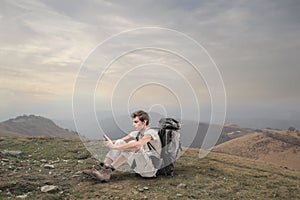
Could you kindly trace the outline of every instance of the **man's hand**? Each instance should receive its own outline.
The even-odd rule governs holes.
[[[115,146],[111,140],[106,140],[108,141],[104,141],[104,145],[112,149],[115,147]]]

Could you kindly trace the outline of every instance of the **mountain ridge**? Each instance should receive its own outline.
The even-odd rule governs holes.
[[[47,118],[41,116],[31,115],[25,115],[21,116],[18,116],[15,118],[4,121],[0,123],[0,136],[43,136],[56,137],[71,138],[78,137],[78,134],[76,132],[68,130],[69,129],[64,129],[55,124],[53,121]]]

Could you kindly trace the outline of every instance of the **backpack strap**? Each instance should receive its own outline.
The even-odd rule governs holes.
[[[155,147],[149,142],[147,142],[147,145],[150,151],[152,150],[152,149],[156,151]],[[136,137],[136,141],[139,141],[140,132],[139,131]]]
[[[147,142],[148,147],[150,150],[151,152],[152,149],[156,151],[155,147],[149,142]]]
[[[139,131],[136,137],[136,141],[139,141],[140,132]]]

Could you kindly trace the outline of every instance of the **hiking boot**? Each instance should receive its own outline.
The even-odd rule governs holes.
[[[112,171],[112,169],[108,167],[104,167],[99,171],[94,171],[93,173],[96,177],[96,178],[102,182],[108,182],[110,179]]]
[[[100,180],[102,182],[107,182],[109,181],[111,176],[112,170],[110,167],[103,167],[100,171],[94,170],[96,169],[90,170],[84,170],[83,173],[88,175],[95,179]]]
[[[95,169],[91,170],[83,170],[83,172],[81,173],[88,175],[88,176],[94,178],[92,179],[97,179],[97,178],[94,174]]]

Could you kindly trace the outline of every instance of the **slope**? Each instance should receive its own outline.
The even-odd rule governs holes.
[[[175,176],[171,178],[160,176],[156,178],[146,179],[127,172],[115,172],[109,183],[103,184],[82,175],[81,171],[88,168],[97,163],[85,149],[80,140],[76,139],[42,138],[14,138],[0,138],[0,157],[1,161],[0,176],[0,199],[17,199],[21,198],[32,199],[275,199],[298,199],[300,192],[299,184],[300,172],[282,168],[249,159],[218,153],[211,153],[203,159],[198,158],[199,149],[189,149],[177,160]],[[42,192],[41,187],[53,184],[54,188],[51,192]],[[20,151],[20,155],[8,155],[6,151]]]
[[[300,134],[296,132],[281,131],[271,130],[263,130],[263,132],[255,133],[246,135],[229,141],[214,147],[213,152],[219,152],[239,156],[272,163],[281,166],[294,169],[300,170]]]

